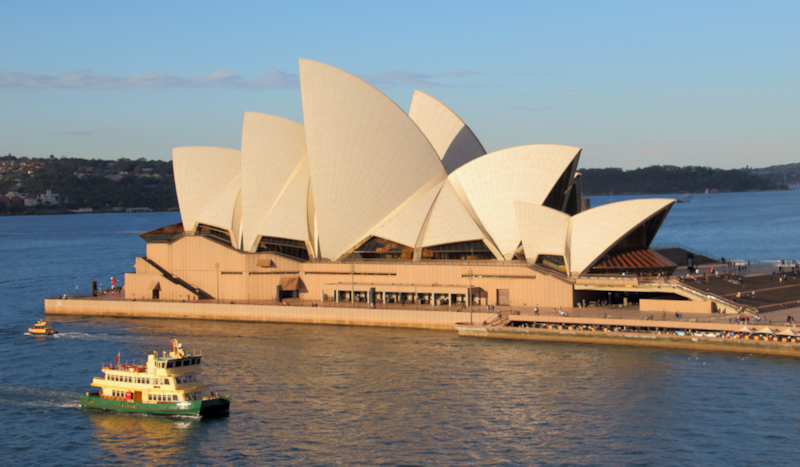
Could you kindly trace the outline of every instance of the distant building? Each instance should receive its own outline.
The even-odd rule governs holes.
[[[51,205],[55,205],[60,203],[60,195],[53,193],[52,194],[52,190],[48,189],[45,194],[40,194],[38,198],[41,204],[50,203]]]
[[[93,211],[94,210],[90,207],[80,207],[80,208],[72,210],[71,211],[71,212],[76,213],[92,213]]]
[[[23,198],[25,207],[31,207],[35,206],[39,204],[39,198],[37,197],[31,196],[27,196]]]

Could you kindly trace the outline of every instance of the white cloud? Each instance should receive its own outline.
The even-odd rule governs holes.
[[[220,71],[206,76],[186,78],[158,73],[128,76],[120,76],[102,75],[83,70],[62,76],[57,76],[11,72],[0,72],[0,88],[35,89],[127,89],[202,88],[253,89],[283,89],[300,87],[298,76],[278,70],[271,69],[264,77],[253,79],[246,79],[227,71]]]
[[[476,85],[462,84],[450,84],[440,82],[445,79],[479,75],[482,73],[471,71],[456,71],[433,74],[396,70],[382,71],[378,76],[366,75],[357,75],[374,86],[394,86],[404,84],[422,87],[477,87]]]
[[[299,87],[299,76],[272,68],[264,77],[253,79],[246,79],[228,71],[220,71],[204,76],[187,78],[159,73],[127,76],[119,76],[96,74],[87,69],[60,76],[13,72],[0,72],[0,88],[33,89],[74,89],[89,90],[190,88],[251,89],[287,89]],[[456,71],[433,74],[394,70],[380,72],[378,76],[360,75],[362,79],[376,86],[411,85],[421,87],[476,87],[472,85],[449,84],[441,81],[477,75],[481,73],[470,71]]]

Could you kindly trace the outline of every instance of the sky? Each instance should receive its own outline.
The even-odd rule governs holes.
[[[645,2],[586,1],[508,2],[498,1],[236,2],[171,1],[167,2],[17,2],[0,0],[0,154],[31,157],[140,158],[170,160],[173,146],[215,146],[240,149],[242,118],[247,110],[303,121],[297,59],[306,58],[335,66],[366,80],[407,111],[415,88],[428,93],[455,111],[470,127],[489,152],[525,144],[559,144],[583,147],[580,168],[619,167],[626,169],[656,165],[692,165],[724,168],[757,167],[800,162],[800,1],[693,1]]]

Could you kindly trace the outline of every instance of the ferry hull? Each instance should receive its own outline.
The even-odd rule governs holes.
[[[124,401],[102,398],[95,395],[86,395],[81,397],[81,406],[94,409],[163,415],[182,415],[209,416],[224,413],[229,410],[230,396],[219,397],[214,399],[167,403],[146,403],[130,401]]]

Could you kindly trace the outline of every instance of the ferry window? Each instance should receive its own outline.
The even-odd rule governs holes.
[[[178,401],[178,397],[177,395],[173,395],[172,398],[173,401]]]
[[[146,383],[144,384],[150,384],[150,378],[146,378]]]
[[[175,363],[174,361],[169,361],[167,364],[167,368],[173,368]]]

